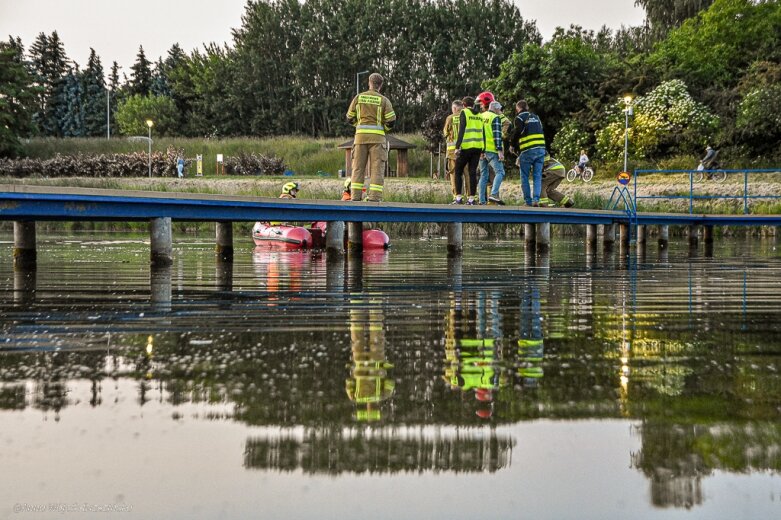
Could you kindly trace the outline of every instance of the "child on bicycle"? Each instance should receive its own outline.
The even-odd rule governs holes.
[[[580,174],[582,175],[586,166],[589,161],[589,159],[584,149],[583,148],[580,152],[580,156],[579,158],[577,167]]]

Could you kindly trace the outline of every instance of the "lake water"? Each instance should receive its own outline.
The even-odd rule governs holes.
[[[317,518],[321,519],[626,518],[781,519],[781,252],[771,238],[718,240],[712,257],[690,252],[685,241],[673,241],[664,255],[650,242],[645,255],[625,261],[617,252],[585,256],[582,241],[556,238],[551,255],[525,254],[521,241],[468,240],[462,259],[447,259],[444,240],[395,240],[392,250],[355,260],[329,262],[322,255],[253,251],[250,240],[239,239],[233,268],[216,265],[212,238],[176,237],[173,267],[149,272],[146,237],[77,235],[64,238],[40,237],[37,272],[13,272],[9,235],[4,235],[0,259],[0,518]]]

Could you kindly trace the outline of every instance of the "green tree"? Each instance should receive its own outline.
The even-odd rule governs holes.
[[[711,6],[697,17],[688,20],[679,28],[671,32],[666,40],[661,43],[651,58],[652,62],[662,70],[667,78],[681,78],[697,92],[715,88],[723,89],[735,86],[744,70],[753,62],[759,59],[777,61],[781,60],[781,1],[756,2],[749,0],[715,0]]]
[[[68,59],[65,53],[63,44],[55,30],[50,36],[40,32],[30,49],[30,60],[35,82],[39,87],[37,109],[33,117],[35,123],[40,133],[46,136],[61,136],[62,132],[59,126],[59,117],[65,108],[60,105],[63,99],[61,93],[64,87],[63,82],[68,69]]]
[[[123,98],[125,89],[119,78],[119,66],[116,61],[113,61],[109,77],[109,81],[108,88],[110,92],[110,110],[111,132],[112,136],[118,132],[118,127],[116,121],[116,114],[119,100]]]
[[[96,136],[105,135],[106,131],[106,88],[103,68],[100,58],[96,55],[95,50],[91,48],[87,66],[82,75],[84,136]]]
[[[82,79],[82,75],[78,68],[78,64],[68,71],[58,90],[58,125],[63,137],[83,137],[85,133],[83,107],[83,99],[84,95]]]
[[[120,133],[127,136],[140,135],[147,135],[148,131],[146,121],[151,119],[154,123],[153,132],[157,135],[175,135],[177,121],[176,108],[171,98],[163,96],[148,96],[132,95],[120,102],[118,108],[116,117]]]
[[[735,127],[738,139],[750,153],[757,155],[770,154],[779,154],[778,145],[781,140],[781,64],[772,62],[760,61],[753,64],[742,80],[738,89],[740,96]]]
[[[135,62],[131,68],[132,69],[131,78],[129,86],[129,94],[134,95],[146,96],[151,93],[152,79],[151,64],[146,57],[142,46],[141,45]]]
[[[557,29],[551,40],[543,45],[528,44],[503,63],[498,78],[484,82],[484,86],[509,105],[520,99],[527,99],[533,111],[542,118],[548,140],[556,134],[563,123],[575,113],[586,109],[590,101],[598,95],[600,86],[611,73],[619,67],[617,59],[608,51],[609,42],[604,41],[592,31],[585,31],[575,25],[568,30]]]
[[[635,0],[635,5],[643,8],[646,12],[647,19],[648,23],[654,32],[660,37],[664,37],[669,30],[679,26],[686,20],[695,16],[700,12],[706,9],[712,4],[714,0]]]
[[[24,64],[21,41],[12,39],[10,43],[0,42],[0,157],[13,157],[19,154],[22,148],[18,138],[28,136],[34,131],[33,114],[36,107],[36,99],[37,89],[33,84],[33,80]]]

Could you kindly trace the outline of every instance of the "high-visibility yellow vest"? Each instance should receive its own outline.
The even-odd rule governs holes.
[[[462,139],[461,146],[461,150],[468,150],[472,149],[483,150],[485,149],[484,120],[480,115],[476,114],[469,108],[465,107],[462,111],[462,116],[466,118],[466,122],[465,131]]]
[[[494,119],[498,118],[500,116],[492,111],[487,111],[480,114],[484,118],[485,146],[485,152],[497,153],[497,149],[495,143],[493,133],[493,127],[492,127]]]
[[[382,96],[363,93],[359,95],[356,107],[356,118],[358,122],[356,126],[356,134],[372,134],[385,135],[382,114]]]

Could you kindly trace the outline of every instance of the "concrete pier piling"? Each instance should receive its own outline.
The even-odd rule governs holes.
[[[150,257],[150,261],[152,266],[160,267],[172,265],[172,223],[171,218],[166,217],[162,218],[155,218],[150,221],[150,240],[151,244]]]
[[[344,243],[345,223],[342,221],[328,221],[326,227],[326,253],[328,257],[341,257],[344,253]]]
[[[698,235],[698,229],[696,225],[689,225],[688,228],[688,239],[690,248],[697,248],[699,240]]]
[[[587,224],[586,227],[586,247],[587,251],[594,248],[597,242],[597,226],[593,224]]]
[[[544,253],[550,250],[551,241],[550,237],[551,227],[550,223],[544,222],[536,225],[536,246],[538,251]]]
[[[524,224],[524,241],[528,244],[532,244],[536,243],[537,236],[536,229],[536,224]]]
[[[13,226],[14,232],[14,248],[13,252],[14,266],[20,268],[27,269],[31,269],[35,268],[37,263],[36,240],[36,229],[34,221],[15,221]]]
[[[150,270],[150,302],[154,310],[162,312],[169,312],[172,308],[172,271],[170,266],[153,266]]]
[[[615,241],[615,224],[606,224],[602,226],[603,248],[609,250],[613,248]]]
[[[659,235],[658,242],[659,248],[667,248],[669,244],[669,226],[665,225],[661,225],[663,226],[659,226]]]
[[[447,252],[449,256],[459,255],[463,250],[463,224],[460,222],[453,222],[448,224],[447,231]]]
[[[363,250],[363,222],[348,222],[348,250],[350,254],[362,254]]]
[[[630,242],[630,227],[628,223],[621,223],[619,226],[619,237],[621,249],[622,248],[628,249]]]
[[[234,257],[233,236],[233,222],[216,222],[216,252],[218,261],[227,262],[232,262]]]

